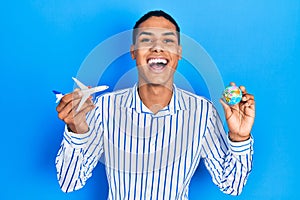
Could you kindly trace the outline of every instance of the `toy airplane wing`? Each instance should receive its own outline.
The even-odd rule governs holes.
[[[80,88],[81,89],[90,89],[82,83],[77,79],[73,77],[72,78],[75,82]]]
[[[76,110],[77,113],[88,98],[89,96],[89,94],[84,94],[86,95],[82,95],[84,96],[82,97],[78,106]]]

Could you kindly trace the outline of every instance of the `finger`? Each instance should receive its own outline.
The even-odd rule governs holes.
[[[74,108],[73,106],[70,112],[69,112],[63,120],[66,124],[78,125],[78,121],[75,121],[76,115],[78,120],[78,116],[79,116],[83,113],[79,112],[76,112],[75,106]]]
[[[77,108],[81,100],[76,97],[75,97],[76,99],[71,101],[63,108],[62,109],[59,113],[58,115],[60,119],[64,120],[64,119],[70,115],[73,116],[76,114],[76,113],[72,111],[76,109],[74,108]],[[75,91],[77,90],[75,88],[74,96],[76,96],[76,92],[78,92],[79,90]]]
[[[236,85],[235,82],[230,82],[230,86],[235,86]]]
[[[244,94],[242,98],[242,101],[254,100],[254,96],[250,94]]]
[[[68,94],[67,94],[63,96],[56,108],[57,112],[61,112],[62,109],[69,103],[72,98],[72,93]]]
[[[229,105],[225,103],[223,99],[220,99],[220,102],[224,110],[225,116],[227,120],[232,114],[232,111]]]
[[[84,115],[85,114],[88,112],[84,110],[86,109],[84,108],[89,107],[94,105],[94,104],[92,100],[91,99],[87,99],[83,104],[80,109],[81,110],[77,111],[78,106],[80,102],[80,101],[75,105],[74,105],[70,114],[74,115],[72,116],[75,117],[79,114],[82,114],[82,111]]]
[[[88,104],[90,105],[86,105],[83,109],[82,108],[79,114],[83,114],[85,116],[87,116],[85,115],[96,107],[94,104]],[[77,116],[76,114],[75,118]]]
[[[87,122],[86,121],[86,114],[90,111],[95,108],[95,105],[93,104],[87,105],[86,103],[85,107],[78,112],[75,111],[75,109],[73,110],[72,111],[64,121],[68,124],[69,123],[73,124],[73,126],[78,127],[83,123]],[[77,128],[76,129],[77,131]]]
[[[255,105],[255,101],[253,100],[246,100],[248,101],[243,102],[245,101],[239,103],[239,107],[241,111],[242,110],[246,107],[250,107],[251,105]]]
[[[239,87],[242,92],[243,96],[245,94],[247,94],[247,92],[245,86],[241,86]]]
[[[91,99],[87,99],[86,101],[82,106],[79,111],[76,111],[76,113],[80,113],[83,112],[85,114],[90,111],[90,109],[86,109],[92,107],[93,109],[94,104],[92,100]],[[77,110],[77,106],[78,107],[77,105],[75,110]]]
[[[60,102],[56,109],[58,113],[59,112],[67,105],[67,104],[73,100],[80,99],[82,96],[82,91],[81,93],[79,89],[75,89],[73,92],[68,94],[64,95],[60,101]]]
[[[79,104],[79,105],[76,106],[76,112],[79,112],[85,108],[83,107],[87,107],[85,106],[93,104],[92,98],[94,97],[90,96],[84,99],[85,100],[82,99]]]
[[[70,102],[66,105],[65,106],[58,114],[58,117],[63,120],[70,115],[70,114],[75,107],[77,107],[80,101],[80,99],[76,99],[78,100],[74,100]]]
[[[251,100],[246,101],[244,105],[247,107],[255,106],[255,101],[251,99]]]
[[[252,101],[254,102],[250,104],[249,108],[255,111],[255,101]]]

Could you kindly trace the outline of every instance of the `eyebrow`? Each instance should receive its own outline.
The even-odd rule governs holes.
[[[167,32],[162,34],[164,35],[162,36],[166,36],[171,35],[176,36],[174,32]]]
[[[138,34],[140,35],[137,36],[146,35],[150,36],[155,35],[153,33],[144,31]],[[161,35],[166,36],[171,35],[176,36],[174,32],[166,32]]]
[[[153,33],[144,31],[138,34],[140,35],[137,36],[146,35],[153,35]]]

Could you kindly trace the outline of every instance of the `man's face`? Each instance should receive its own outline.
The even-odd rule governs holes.
[[[135,44],[131,46],[131,54],[132,58],[136,60],[136,64],[138,68],[139,78],[139,84],[151,84],[169,86],[173,84],[173,76],[178,64],[178,60],[181,59],[181,47],[178,43],[178,39],[175,25],[168,20],[163,17],[151,17],[139,25],[139,28],[137,32]]]

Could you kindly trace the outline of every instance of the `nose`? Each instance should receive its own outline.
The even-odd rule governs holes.
[[[163,46],[160,40],[156,40],[155,42],[154,40],[152,47],[151,46],[151,51],[156,52],[163,52],[164,50]]]

